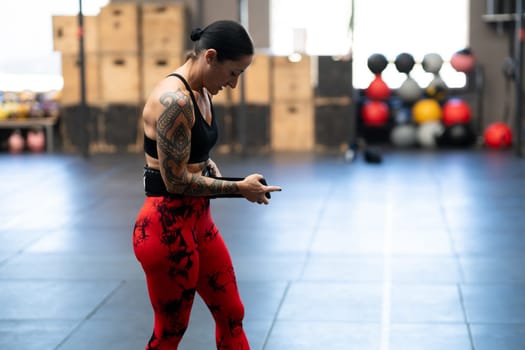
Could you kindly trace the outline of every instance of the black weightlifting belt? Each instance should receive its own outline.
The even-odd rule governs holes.
[[[150,168],[146,166],[144,168],[144,185],[146,197],[147,196],[157,197],[162,196],[174,198],[183,198],[188,196],[181,194],[176,194],[168,192],[162,178],[159,170]],[[217,179],[229,181],[240,181],[245,178],[227,177],[218,177],[210,176],[210,172],[208,168],[203,170],[202,175],[210,177]],[[240,198],[244,197],[240,194],[218,194],[211,196],[205,196],[208,198]]]

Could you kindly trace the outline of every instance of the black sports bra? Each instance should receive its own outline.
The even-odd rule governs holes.
[[[192,134],[190,154],[188,163],[197,163],[205,161],[209,159],[209,152],[216,143],[218,136],[218,129],[216,124],[212,102],[210,97],[210,101],[212,117],[211,125],[208,124],[203,117],[199,109],[194,95],[191,88],[186,80],[180,75],[176,73],[173,73],[167,76],[175,76],[181,80],[189,92],[192,100],[195,118],[195,122],[191,130]],[[157,144],[156,140],[150,139],[144,134],[144,152],[153,158],[158,159]]]

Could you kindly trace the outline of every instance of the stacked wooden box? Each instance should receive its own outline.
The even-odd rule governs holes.
[[[85,96],[88,107],[85,115],[79,106],[81,101],[81,84],[79,52],[79,20],[77,16],[53,16],[52,20],[53,34],[53,49],[61,53],[61,64],[63,80],[63,87],[61,94],[60,129],[62,148],[68,151],[78,149],[84,149],[91,140],[99,138],[98,124],[102,114],[102,108],[101,71],[100,66],[98,17],[94,16],[83,16],[83,24],[85,79]]]
[[[184,55],[186,30],[184,5],[180,3],[166,4],[147,3],[143,4],[124,2],[107,4],[97,16],[84,16],[84,50],[86,101],[89,109],[100,109],[101,113],[89,113],[89,118],[95,118],[84,123],[93,126],[90,130],[90,145],[93,151],[105,151],[138,148],[140,143],[139,124],[141,108],[146,98],[157,81],[181,64]],[[80,89],[79,38],[78,16],[53,16],[54,50],[62,53],[62,71],[64,82],[61,102],[66,120],[69,114],[78,113],[78,106],[81,102]],[[66,146],[73,144],[77,136],[72,128],[66,128],[64,139]]]
[[[236,89],[227,88],[213,98],[219,130],[219,151],[245,150],[252,151],[308,151],[340,147],[349,141],[353,115],[348,115],[351,108],[351,62],[338,62],[329,57],[318,57],[303,55],[299,62],[291,62],[288,56],[275,56],[256,51],[253,62],[242,76]],[[102,8],[99,16],[84,16],[84,32],[86,75],[86,99],[90,109],[88,125],[90,129],[91,141],[101,151],[124,149],[139,151],[142,145],[140,115],[143,104],[157,82],[183,63],[186,48],[190,46],[186,9],[183,3],[159,3],[113,2]],[[78,16],[55,16],[53,20],[54,49],[62,53],[62,65],[64,81],[62,104],[66,110],[63,114],[77,115],[80,102],[80,74],[78,62]],[[78,138],[78,120],[69,127],[64,138],[72,143]],[[245,98],[241,104],[241,92]]]
[[[61,103],[66,106],[79,104],[81,98],[80,93],[79,38],[78,16],[53,16],[52,22],[53,30],[53,50],[61,53],[61,60],[62,74],[64,78],[64,84],[61,96]],[[84,44],[86,75],[86,99],[88,104],[93,105],[99,105],[102,100],[100,85],[100,61],[98,51],[99,44],[98,27],[98,18],[95,16],[84,16]]]
[[[185,42],[187,35],[185,8],[182,4],[172,4],[168,5],[149,3],[144,3],[142,6],[142,34],[141,38],[142,58],[142,95],[145,99],[151,92],[156,84],[162,77],[167,75],[183,63],[185,52]]]
[[[271,135],[271,146],[273,150],[280,151],[308,151],[314,149],[314,123],[313,92],[311,68],[311,57],[303,55],[302,59],[298,62],[291,62],[288,57],[278,56],[273,57],[272,84]]]
[[[217,95],[213,97],[214,108],[220,132],[218,142],[220,150],[228,152],[232,150],[263,151],[270,150],[270,111],[271,95],[270,91],[271,85],[271,57],[262,53],[256,53],[252,63],[241,76],[235,89],[227,87]],[[241,95],[244,91],[244,104],[241,105]]]

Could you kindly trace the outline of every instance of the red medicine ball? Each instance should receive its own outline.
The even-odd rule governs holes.
[[[443,109],[443,122],[446,126],[450,126],[456,124],[465,124],[471,122],[471,110],[468,104],[462,100],[458,98],[454,98],[449,100],[444,104]]]
[[[366,96],[373,100],[385,100],[389,98],[391,94],[391,90],[390,89],[381,77],[380,75],[376,75],[374,79],[370,84],[366,90]]]
[[[496,122],[491,124],[485,129],[484,136],[484,140],[486,145],[490,148],[505,148],[509,147],[512,143],[512,131],[509,126],[504,123],[500,122]]]
[[[389,109],[388,105],[384,102],[380,101],[367,101],[363,106],[362,111],[362,115],[363,121],[366,126],[377,127],[385,125],[388,119],[389,115]]]
[[[453,68],[457,71],[467,73],[473,71],[475,67],[476,63],[474,56],[468,51],[459,51],[454,54],[451,58],[450,63]]]

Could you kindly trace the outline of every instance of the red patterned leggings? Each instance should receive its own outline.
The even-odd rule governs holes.
[[[194,298],[196,292],[201,296],[211,312],[216,324],[216,337],[217,349],[248,350],[249,346],[242,324],[244,309],[238,290],[230,254],[210,214],[209,199],[194,197],[173,198],[159,197],[146,197],[145,202],[137,217],[133,233],[133,243],[135,254],[144,269],[150,299],[154,312],[154,331],[145,350],[176,350],[187,327]]]

